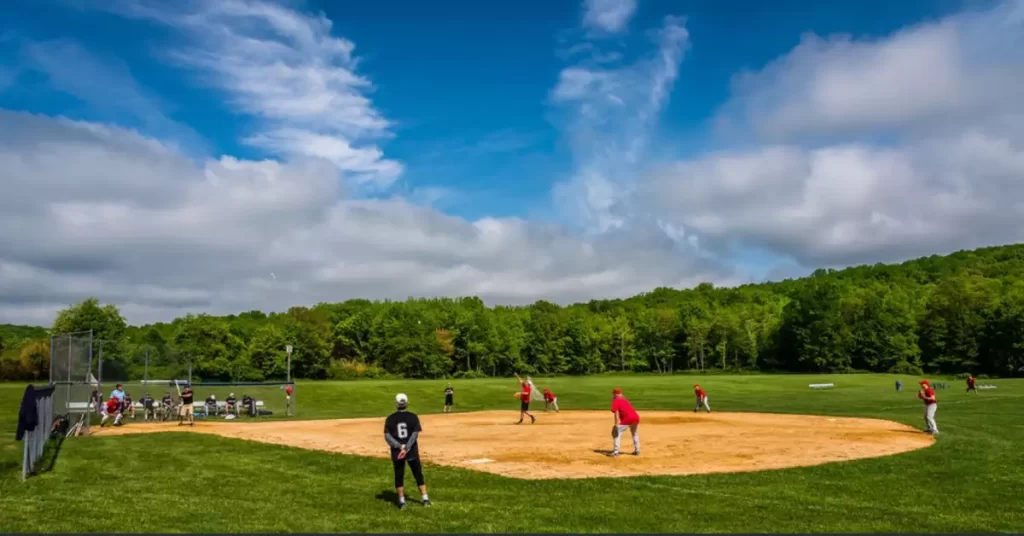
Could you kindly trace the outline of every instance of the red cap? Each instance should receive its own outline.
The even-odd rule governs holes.
[[[616,388],[611,392],[615,395],[620,395],[622,394],[622,390],[620,388]]]
[[[928,380],[924,379],[919,382],[920,385],[930,385]]]
[[[694,386],[695,388],[700,387],[699,384],[694,384]]]

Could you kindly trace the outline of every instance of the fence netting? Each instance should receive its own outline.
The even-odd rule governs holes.
[[[98,387],[97,379],[92,372],[92,360],[93,336],[91,332],[83,332],[51,336],[50,353],[50,384],[54,386],[52,411],[54,415],[74,414],[89,415],[91,392]],[[85,429],[90,425],[87,417],[84,423]]]

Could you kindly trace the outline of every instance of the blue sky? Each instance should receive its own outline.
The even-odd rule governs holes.
[[[586,250],[604,242],[675,244],[663,262],[679,262],[685,274],[648,277],[635,284],[671,284],[713,272],[724,284],[804,273],[818,266],[893,260],[986,241],[933,230],[920,218],[894,223],[893,200],[879,200],[880,208],[844,206],[842,196],[823,195],[815,180],[829,180],[859,196],[842,171],[872,179],[871,162],[890,171],[904,165],[885,156],[904,149],[914,180],[929,184],[931,171],[913,168],[924,130],[952,135],[977,126],[964,118],[994,117],[1015,108],[983,109],[949,78],[937,78],[935,96],[919,78],[954,71],[965,77],[981,57],[1006,44],[985,30],[1021,3],[938,0],[807,2],[621,0],[486,2],[455,0],[439,2],[391,1],[184,2],[56,0],[15,0],[0,7],[0,109],[126,129],[165,146],[209,176],[209,166],[230,157],[248,165],[267,160],[285,165],[325,158],[338,168],[339,204],[380,208],[404,199],[412,208],[479,229],[484,221],[527,222],[526,236],[560,234]],[[1011,53],[995,60],[1001,76],[1018,75],[1020,55]],[[765,170],[807,175],[799,194]],[[785,192],[793,196],[771,202],[778,222],[752,220],[769,200]],[[296,69],[278,80],[266,79],[275,60]],[[821,159],[848,153],[861,160],[834,165]],[[268,48],[268,55],[238,48],[245,39]],[[822,196],[814,210],[794,204],[814,193]],[[745,207],[708,211],[711,202],[741,202]],[[408,290],[409,294],[461,291],[457,287],[428,288]],[[920,66],[933,70],[901,81],[899,75]],[[824,222],[823,217],[850,212],[854,221]],[[333,99],[327,107],[300,109],[320,98]],[[323,91],[299,86],[330,78]],[[906,69],[885,65],[893,57],[909,62]],[[283,34],[270,31],[281,20],[291,25]],[[608,259],[647,253],[615,251]],[[822,89],[832,77],[848,83]],[[1009,100],[980,91],[998,105]],[[487,271],[461,259],[453,264]],[[892,95],[880,96],[890,78]],[[887,106],[910,111],[884,114]],[[755,170],[727,176],[734,169]]]
[[[323,12],[334,24],[334,33],[355,42],[361,73],[374,82],[373,104],[396,124],[394,138],[381,145],[389,156],[408,164],[400,185],[409,188],[453,188],[469,198],[440,204],[445,211],[468,218],[549,214],[551,185],[571,172],[570,156],[549,116],[548,96],[566,62],[558,56],[581,21],[580,5],[569,1],[480,2],[463,0],[429,3],[407,0],[378,2],[314,1],[293,4],[310,13]],[[683,63],[673,96],[663,113],[661,127],[680,141],[679,155],[691,155],[706,147],[707,122],[728,97],[731,76],[745,69],[757,69],[796,46],[805,31],[825,35],[847,33],[862,37],[883,36],[906,25],[958,11],[963,1],[929,0],[842,2],[809,2],[798,0],[764,3],[744,1],[659,1],[641,2],[630,25],[637,30],[617,38],[616,48],[633,55],[646,52],[644,31],[656,27],[665,15],[684,14],[693,44]],[[8,9],[4,31],[16,38],[40,41],[58,39],[78,43],[98,60],[123,64],[128,75],[174,119],[196,130],[208,152],[258,159],[269,155],[238,142],[250,128],[251,119],[237,114],[217,89],[206,87],[192,74],[161,61],[161,50],[180,37],[157,24],[128,20],[107,13],[66,8],[67,4],[18,0]],[[0,94],[0,107],[116,123],[161,135],[159,126],[148,125],[129,110],[81,100],[49,86],[44,77],[25,74],[14,89]],[[95,79],[98,95],[102,99],[104,81]],[[453,152],[461,154],[456,162],[446,156]]]

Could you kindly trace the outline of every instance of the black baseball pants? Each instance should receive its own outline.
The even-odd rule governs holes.
[[[424,485],[424,480],[421,463],[419,459],[404,459],[402,460],[393,460],[395,488],[399,488],[404,487],[405,470],[406,464],[410,468],[418,487]]]

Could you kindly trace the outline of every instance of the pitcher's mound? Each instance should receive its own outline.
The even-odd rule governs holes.
[[[797,415],[735,413],[642,412],[640,429],[642,456],[632,457],[632,438],[627,431],[621,440],[622,456],[612,459],[605,454],[612,448],[610,411],[567,411],[559,413],[537,413],[537,424],[514,425],[519,413],[514,411],[422,415],[421,458],[426,462],[488,472],[523,479],[618,477],[645,475],[677,475],[754,471],[812,465],[896,454],[930,446],[935,439],[912,427],[884,420]],[[385,458],[389,454],[383,438],[383,418],[339,420],[240,422],[198,422],[195,428],[164,424],[131,423],[123,427],[102,429],[101,435],[172,431],[190,431],[326,451]]]

